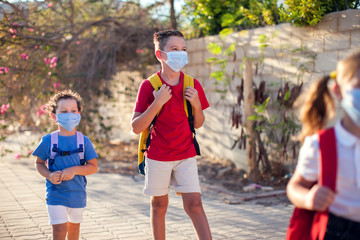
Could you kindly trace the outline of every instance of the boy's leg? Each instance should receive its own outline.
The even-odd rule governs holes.
[[[80,229],[80,223],[74,223],[68,222],[67,225],[67,230],[68,234],[67,236],[68,240],[77,240],[79,239]]]
[[[56,224],[52,225],[53,231],[53,240],[65,240],[67,232],[67,224],[65,223],[61,223],[63,224]]]
[[[152,196],[151,199],[151,217],[150,215],[151,220],[151,224],[153,235],[154,240],[165,240],[165,217],[168,205],[168,195],[163,195],[165,196]]]
[[[68,240],[77,240],[79,239],[80,231],[80,224],[83,220],[83,214],[84,208],[67,208],[68,217],[69,221],[67,223],[67,229],[68,235],[67,236]]]
[[[67,232],[67,226],[66,222],[68,221],[67,218],[67,211],[66,207],[59,205],[47,205],[48,213],[49,217],[49,221],[52,226],[53,232],[53,240],[65,240]]]
[[[184,209],[191,219],[193,223],[198,239],[203,240],[208,240],[212,239],[210,230],[207,218],[202,205],[201,197],[200,193],[182,193],[182,194]]]

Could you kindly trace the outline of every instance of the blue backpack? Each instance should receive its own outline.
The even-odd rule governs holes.
[[[84,135],[80,132],[76,131],[77,139],[77,149],[76,149],[69,151],[62,151],[58,146],[58,141],[59,131],[56,131],[51,133],[51,140],[50,157],[48,160],[48,166],[49,170],[54,163],[57,156],[64,156],[73,154],[78,153],[79,155],[80,163],[81,165],[85,165],[85,159],[84,152],[85,154],[84,141]]]

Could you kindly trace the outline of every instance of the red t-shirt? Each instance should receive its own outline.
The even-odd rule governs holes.
[[[168,85],[161,77],[159,71],[158,74],[163,84],[166,84],[170,87],[172,96],[168,102],[164,104],[157,118],[151,133],[151,141],[147,152],[145,153],[148,158],[161,161],[172,161],[185,159],[196,156],[196,151],[193,142],[192,134],[184,108],[183,97],[183,82],[184,74],[180,72],[180,83],[175,86]],[[134,110],[134,112],[143,113],[151,104],[154,100],[153,92],[154,90],[151,84],[148,80],[144,80],[140,85]],[[200,83],[194,78],[194,87],[198,92],[198,94],[201,104],[203,110],[209,107],[204,91]]]

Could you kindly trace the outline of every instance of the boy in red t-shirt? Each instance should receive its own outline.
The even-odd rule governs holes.
[[[212,239],[208,222],[202,206],[196,159],[196,152],[189,123],[184,108],[183,97],[191,103],[193,109],[194,123],[194,128],[200,128],[206,119],[202,111],[209,107],[205,94],[199,82],[194,78],[194,87],[187,87],[183,96],[183,89],[184,74],[180,70],[188,63],[186,43],[181,32],[174,30],[166,30],[154,33],[155,54],[162,67],[158,74],[163,84],[159,91],[155,91],[148,80],[144,80],[140,86],[131,122],[133,132],[139,134],[149,127],[156,114],[160,111],[152,130],[150,146],[146,152],[145,167],[145,182],[144,193],[151,196],[151,223],[154,239],[165,239],[165,216],[168,204],[168,193],[170,189],[170,183],[175,186],[175,191],[182,194],[184,209],[192,220],[198,239]]]

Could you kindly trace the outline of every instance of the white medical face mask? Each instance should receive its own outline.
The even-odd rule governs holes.
[[[67,130],[67,131],[71,132],[75,127],[79,125],[81,119],[81,115],[76,113],[58,113],[60,114],[56,114],[57,119],[57,123]]]
[[[185,51],[174,51],[166,52],[159,50],[162,52],[166,53],[167,55],[167,59],[165,62],[173,71],[178,72],[188,63],[188,59],[187,52]]]
[[[341,102],[341,105],[345,111],[356,125],[359,127],[360,127],[360,89],[356,88],[353,89],[344,91],[343,94],[343,98]]]

